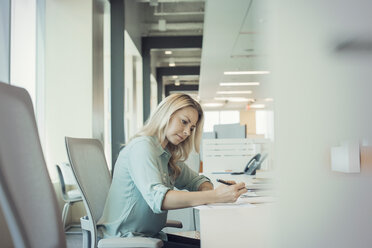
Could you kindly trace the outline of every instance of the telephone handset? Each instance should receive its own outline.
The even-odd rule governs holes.
[[[232,172],[231,175],[238,175],[243,174],[254,175],[259,163],[258,162],[260,161],[261,155],[262,154],[258,153],[256,155],[252,157],[245,167],[243,172]]]

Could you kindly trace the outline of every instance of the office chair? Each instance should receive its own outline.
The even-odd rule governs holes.
[[[67,151],[71,167],[83,199],[87,214],[87,216],[81,218],[81,223],[83,234],[83,247],[86,248],[106,247],[104,248],[131,247],[140,247],[159,248],[163,246],[163,242],[159,239],[142,237],[118,238],[101,239],[97,245],[97,222],[102,215],[106,199],[111,183],[111,177],[107,165],[102,145],[99,140],[93,139],[82,139],[66,137],[65,139]]]
[[[40,142],[31,99],[29,95],[25,89],[12,86],[0,82],[0,204],[15,247],[45,248],[54,247],[62,248],[66,247],[66,241],[62,226],[61,213],[59,209],[54,189],[50,180],[43,154]]]
[[[78,189],[68,190],[66,188],[66,183],[73,184],[77,184],[74,182],[70,182],[68,173],[71,172],[72,175],[72,170],[69,164],[67,163],[61,163],[60,165],[56,163],[56,168],[57,172],[60,182],[61,187],[62,197],[65,202],[62,213],[62,218],[63,226],[65,230],[66,233],[70,234],[77,233],[81,233],[80,231],[74,232],[76,231],[69,231],[71,228],[76,227],[80,227],[80,225],[70,225],[66,228],[66,221],[68,214],[69,209],[74,203],[82,201],[82,198],[80,193]]]

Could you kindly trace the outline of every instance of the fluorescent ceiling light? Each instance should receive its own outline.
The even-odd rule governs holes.
[[[247,102],[254,101],[253,99],[241,97],[217,97],[213,98],[216,100],[220,100],[232,102]]]
[[[175,63],[174,62],[170,62],[172,63],[169,63],[169,67],[175,67]]]
[[[271,72],[267,71],[226,71],[225,70],[224,75],[244,75],[259,74],[268,74]]]
[[[253,104],[249,106],[251,107],[250,108],[260,109],[265,108],[265,105],[263,104]]]
[[[220,86],[257,86],[261,84],[258,82],[222,82],[221,81]]]
[[[167,29],[166,24],[166,20],[164,19],[159,19],[158,22],[158,27],[159,31],[166,31]]]
[[[165,52],[166,55],[171,55],[172,53],[173,52],[168,50],[166,51]]]
[[[220,107],[224,105],[224,103],[206,103],[202,104],[204,107]]]
[[[252,91],[248,90],[249,91],[218,91],[215,93],[220,94],[252,94]]]

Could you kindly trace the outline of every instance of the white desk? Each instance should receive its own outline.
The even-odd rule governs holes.
[[[275,207],[275,203],[268,204],[256,204],[235,208],[234,207],[221,209],[199,209],[201,248],[215,248],[224,247],[235,248],[257,247],[261,248],[270,247],[275,247],[275,245],[271,244],[272,239],[269,237],[274,233],[270,230],[273,226],[273,208]],[[224,174],[220,175],[212,174],[207,174],[217,187],[216,178],[219,178],[228,180],[243,181],[247,183],[251,181],[252,177],[244,175],[233,176]]]
[[[274,204],[263,204],[253,208],[248,207],[225,209],[208,209],[200,210],[199,214],[200,218],[200,228],[201,248],[215,248],[224,247],[235,248],[257,247],[261,248],[270,247],[276,247],[269,242],[273,239],[269,238],[273,233],[271,232],[273,211]]]

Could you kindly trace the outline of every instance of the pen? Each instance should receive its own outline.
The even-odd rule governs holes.
[[[222,184],[229,185],[233,185],[233,184],[228,182],[221,179],[217,179],[217,182],[224,183]]]
[[[222,184],[229,185],[233,185],[233,184],[228,182],[221,179],[217,179],[217,182],[224,183]]]

